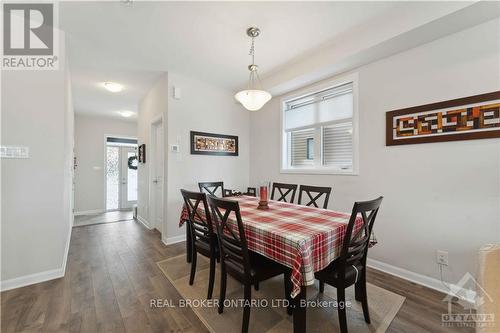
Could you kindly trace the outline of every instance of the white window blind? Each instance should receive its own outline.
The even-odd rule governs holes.
[[[353,168],[353,148],[352,125],[352,121],[328,126],[323,128],[323,165],[343,170],[348,170]]]
[[[313,159],[308,159],[308,139],[314,139],[314,129],[308,129],[304,130],[295,131],[290,133],[291,155],[291,166],[310,166],[314,164],[314,152],[313,155]]]
[[[285,131],[290,131],[294,129],[308,127],[324,123],[350,118],[352,118],[353,108],[352,82],[338,87],[332,88],[296,99],[285,102]]]

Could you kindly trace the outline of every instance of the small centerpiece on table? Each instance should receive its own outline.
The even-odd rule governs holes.
[[[259,193],[260,197],[259,203],[257,208],[260,209],[264,210],[265,209],[269,209],[268,202],[269,186],[269,182],[264,182],[260,185],[259,189]]]

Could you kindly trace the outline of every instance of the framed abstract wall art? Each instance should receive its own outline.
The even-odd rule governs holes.
[[[386,112],[386,146],[424,143],[475,139],[500,138],[500,91],[451,100]]]
[[[230,156],[238,156],[238,136],[225,135],[192,131],[190,132],[191,150],[191,154],[207,155]]]

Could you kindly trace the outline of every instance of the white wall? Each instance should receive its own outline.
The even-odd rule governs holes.
[[[1,188],[2,222],[1,249],[2,261],[1,270],[2,290],[8,289],[57,277],[64,275],[64,271],[72,224],[71,189],[73,137],[73,111],[71,105],[69,75],[62,61],[59,71],[2,71],[2,112],[1,137],[2,145],[29,146],[30,159],[1,159],[2,184]]]
[[[207,83],[173,73],[169,73],[168,144],[180,144],[180,153],[168,153],[168,174],[167,217],[166,234],[162,239],[169,241],[184,234],[184,230],[178,227],[179,218],[182,205],[181,188],[199,191],[197,183],[201,181],[223,181],[226,188],[241,190],[246,190],[249,180],[249,111],[245,110],[235,102],[232,91],[216,87]],[[190,155],[190,130],[213,133],[235,135],[239,137],[239,156],[222,156]],[[173,87],[180,88],[182,93],[182,98],[178,100],[172,97]]]
[[[76,114],[75,121],[75,155],[77,159],[77,167],[75,173],[75,212],[101,211],[105,211],[105,136],[112,135],[122,137],[137,137],[137,123],[134,121],[127,121],[114,118],[80,114]]]
[[[500,23],[494,20],[362,67],[354,71],[359,73],[360,156],[360,176],[280,174],[280,96],[276,97],[260,111],[251,115],[250,184],[256,184],[264,179],[302,184],[325,185],[334,187],[329,208],[350,212],[354,201],[369,199],[383,194],[385,198],[374,229],[380,243],[370,251],[370,258],[432,278],[439,278],[438,267],[435,263],[435,249],[449,250],[450,266],[445,271],[445,277],[454,283],[466,272],[476,273],[476,257],[478,248],[485,243],[500,241],[500,140],[496,139],[423,144],[392,147],[385,147],[385,111],[500,90]]]
[[[165,204],[164,213],[165,218],[161,237],[166,244],[182,239],[185,230],[178,227],[179,218],[182,206],[181,188],[198,190],[197,185],[198,181],[223,180],[227,188],[244,189],[248,186],[249,172],[249,113],[234,102],[233,92],[197,80],[173,73],[163,76],[148,93],[140,104],[139,119],[139,141],[147,144],[147,153],[150,157],[149,137],[151,121],[163,113],[166,121],[165,170],[164,200]],[[239,157],[190,155],[190,130],[235,135],[239,136]],[[149,188],[148,169],[151,165],[147,163],[139,167],[139,214],[144,220],[149,221]],[[182,98],[178,100],[172,97],[172,90],[174,86],[182,90]],[[180,153],[170,153],[168,147],[173,144],[180,144]]]
[[[138,172],[138,216],[140,220],[144,222],[149,226],[153,226],[153,221],[150,221],[149,184],[150,186],[149,171],[151,158],[151,147],[150,143],[151,137],[151,123],[162,117],[166,118],[168,102],[168,77],[165,72],[157,81],[142,100],[139,105],[138,126],[138,144],[146,144],[146,164],[139,163]],[[166,179],[164,176],[164,191],[166,191]],[[167,165],[166,158],[165,160],[165,168]],[[165,135],[165,143],[167,139]]]

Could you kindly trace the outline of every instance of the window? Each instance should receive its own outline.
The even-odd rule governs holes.
[[[282,172],[288,172],[356,174],[357,170],[356,159],[356,142],[355,137],[356,119],[354,97],[354,82],[350,82],[339,85],[297,97],[292,97],[284,100],[282,115],[283,127]]]
[[[296,131],[290,133],[291,149],[291,166],[312,166],[315,160],[308,158],[312,155],[313,157],[313,152],[310,152],[309,142],[313,140],[314,134],[314,129],[306,129],[302,130]]]
[[[306,139],[307,145],[307,159],[310,160],[314,160],[314,138],[308,138]]]

